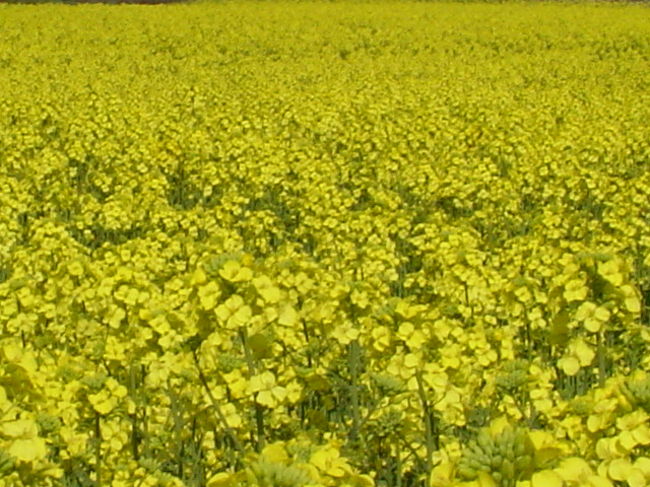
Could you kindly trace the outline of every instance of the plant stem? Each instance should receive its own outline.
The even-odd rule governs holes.
[[[432,470],[432,458],[434,450],[434,440],[432,418],[430,407],[427,401],[420,370],[416,372],[416,377],[418,388],[418,394],[423,407],[425,431],[425,442],[427,453],[427,457],[425,462],[426,474],[427,478],[429,478]]]
[[[206,378],[200,365],[196,351],[195,349],[192,352],[195,364],[197,368],[200,380],[206,391],[214,409],[216,414],[233,446],[239,453],[244,454],[244,449],[242,445],[239,441],[231,427],[229,426],[225,416],[222,411],[212,393]]]
[[[598,362],[599,384],[601,388],[605,385],[606,365],[606,354],[605,347],[603,341],[603,332],[599,331],[597,335],[597,348]]]
[[[350,387],[352,408],[352,419],[353,423],[349,438],[353,442],[357,440],[359,434],[360,424],[359,396],[358,395],[358,380],[360,357],[360,353],[358,341],[355,340],[350,343],[348,358],[348,364],[351,380],[350,378],[351,383]]]
[[[134,413],[129,415],[131,423],[131,445],[133,458],[137,461],[139,459],[138,444],[138,429],[137,424],[138,406],[136,403],[136,408]],[[136,393],[136,369],[132,364],[129,369],[129,393],[131,398],[133,399]]]
[[[257,393],[255,393],[254,400],[257,435],[256,451],[260,452],[263,448],[265,443],[264,422],[264,412],[262,406],[256,402]],[[255,374],[256,372],[255,362],[248,344],[248,339],[246,327],[241,327],[239,331],[249,371],[249,377]]]
[[[96,440],[95,461],[96,483],[97,487],[101,487],[102,483],[101,474],[101,464],[102,460],[101,453],[101,445],[102,439],[101,432],[100,419],[100,415],[97,411],[95,414],[95,442]]]

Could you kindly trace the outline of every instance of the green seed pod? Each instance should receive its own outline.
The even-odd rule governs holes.
[[[8,474],[10,470],[12,470],[14,466],[14,458],[6,452],[4,450],[0,450],[0,474]]]
[[[502,434],[499,439],[498,443],[500,452],[504,455],[508,455],[513,449],[515,442],[515,435],[513,430],[507,428]]]
[[[484,453],[484,449],[476,442],[472,442],[468,448],[469,452],[473,455],[480,455]]]
[[[490,464],[492,468],[496,470],[500,467],[504,460],[502,456],[500,455],[494,455],[490,460]]]
[[[533,456],[529,454],[523,456],[518,459],[518,465],[522,466],[523,467],[528,467],[532,465],[533,463]]]
[[[505,459],[502,463],[500,469],[501,474],[502,474],[505,479],[510,479],[514,480],[515,478],[515,471],[514,467],[513,462],[508,459]]]
[[[483,454],[477,457],[477,458],[481,465],[487,466],[491,468],[492,462],[492,457],[486,454]]]
[[[526,446],[522,440],[517,440],[517,441],[514,446],[513,451],[514,449],[514,456],[517,457],[523,456],[526,452]]]
[[[478,436],[477,441],[478,444],[485,453],[493,449],[494,444],[493,440],[486,431],[481,431]]]
[[[503,443],[503,442],[498,444],[497,453],[498,454],[505,458],[514,458],[515,455],[514,450],[514,443]]]
[[[483,450],[478,449],[480,450],[476,450],[468,452],[468,458],[472,458],[478,460],[484,456],[485,454],[483,451]]]
[[[471,480],[469,481],[476,479],[477,475],[477,470],[469,467],[467,466],[462,466],[461,468],[460,464],[457,468],[457,472],[460,477],[465,480]]]
[[[481,470],[484,464],[480,461],[479,460],[474,458],[470,458],[467,463],[468,467],[475,470]]]

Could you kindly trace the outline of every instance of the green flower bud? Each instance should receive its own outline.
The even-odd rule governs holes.
[[[515,478],[515,471],[514,466],[512,461],[508,459],[504,459],[504,460],[501,465],[500,471],[504,478],[514,480]]]

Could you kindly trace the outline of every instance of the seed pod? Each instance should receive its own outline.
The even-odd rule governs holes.
[[[262,359],[269,358],[273,356],[273,343],[271,339],[265,335],[261,333],[257,333],[248,337],[248,345],[252,351],[253,355],[257,360]]]
[[[471,457],[468,461],[467,465],[471,468],[477,470],[481,470],[483,466],[483,463],[477,459]]]
[[[523,441],[518,440],[515,444],[514,447],[514,456],[517,457],[523,456],[526,452],[526,447]]]
[[[483,449],[476,443],[475,443],[470,446],[469,451],[469,452],[472,456],[476,456],[481,455],[485,453]]]
[[[516,459],[516,471],[522,473],[527,473],[532,471],[533,467],[533,460],[531,455],[525,455]]]
[[[500,455],[495,455],[491,459],[490,464],[493,469],[498,469],[501,465],[503,462],[503,457]]]
[[[496,452],[500,455],[506,457],[513,456],[514,454],[512,444],[503,442],[501,442],[497,445]]]
[[[486,452],[490,451],[493,448],[494,444],[493,440],[489,435],[489,434],[484,431],[482,431],[478,436],[477,441],[482,450]]]
[[[514,448],[517,443],[517,439],[514,431],[508,430],[504,435],[499,443],[500,449],[502,455],[510,457],[514,455]]]
[[[490,467],[492,462],[492,457],[486,454],[482,454],[476,457],[480,464],[486,466]]]
[[[467,466],[462,466],[461,468],[460,464],[457,468],[457,472],[459,476],[465,480],[474,480],[477,476],[477,470]]]
[[[508,459],[505,459],[502,463],[500,469],[501,474],[502,474],[505,479],[513,479],[514,481],[515,475],[515,471],[514,467],[513,462]]]

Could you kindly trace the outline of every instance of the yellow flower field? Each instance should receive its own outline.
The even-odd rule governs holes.
[[[204,2],[160,6],[0,5],[0,487],[601,487],[650,485],[650,62],[649,8],[618,4],[345,2]]]

